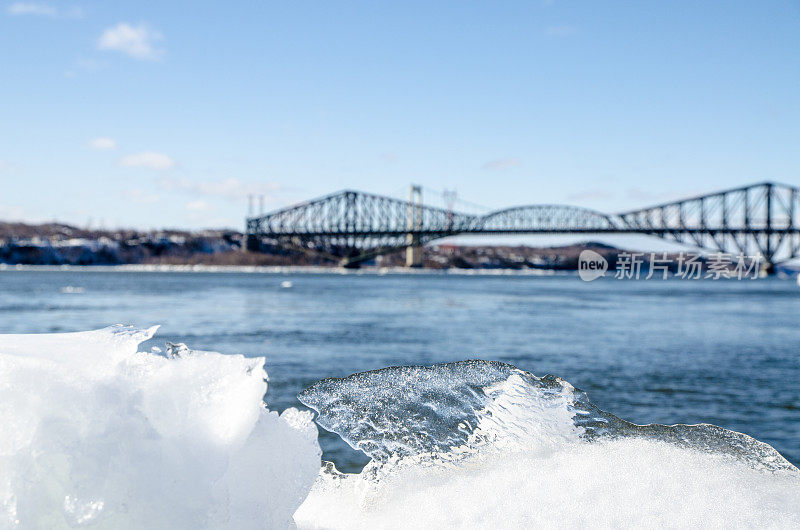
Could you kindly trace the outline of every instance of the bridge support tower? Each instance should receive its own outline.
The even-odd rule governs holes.
[[[420,233],[423,227],[423,217],[422,190],[421,186],[413,185],[410,188],[410,196],[408,210],[408,227],[406,255],[406,267],[422,267],[422,249],[420,243]]]

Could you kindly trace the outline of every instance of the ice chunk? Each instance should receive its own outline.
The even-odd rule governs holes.
[[[262,399],[267,389],[264,359],[189,350],[188,346],[167,348],[169,355],[137,351],[139,343],[151,337],[157,328],[145,330],[119,326],[89,332],[43,335],[0,335],[0,527],[51,528],[97,524],[106,528],[258,528],[291,526],[293,514],[312,485],[320,467],[320,452],[310,415],[288,410],[281,416],[266,409]]]
[[[299,400],[318,412],[318,424],[338,434],[353,447],[362,451],[378,462],[418,455],[427,455],[448,459],[484,446],[519,445],[529,450],[535,447],[550,447],[602,439],[637,437],[663,441],[705,452],[729,455],[757,468],[798,471],[795,467],[770,446],[743,434],[711,425],[635,425],[600,409],[590,402],[586,394],[562,379],[550,375],[540,378],[504,363],[485,361],[464,361],[430,366],[401,366],[361,373],[343,379],[333,378],[319,381],[299,394]]]

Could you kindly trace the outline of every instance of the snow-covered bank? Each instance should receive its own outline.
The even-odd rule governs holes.
[[[470,276],[559,276],[576,275],[571,271],[557,271],[541,269],[423,269],[400,267],[366,267],[358,269],[350,269],[342,267],[300,266],[259,266],[237,265],[201,265],[132,264],[122,265],[93,265],[89,266],[69,265],[12,265],[0,263],[0,272],[27,271],[54,272],[64,271],[114,273],[121,272],[152,273],[232,273],[255,274],[299,274],[358,275],[447,275]]]

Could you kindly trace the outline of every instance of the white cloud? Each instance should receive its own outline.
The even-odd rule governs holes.
[[[53,17],[72,18],[83,18],[83,9],[76,6],[60,9],[50,4],[38,2],[16,2],[9,5],[6,10],[9,15],[25,15]]]
[[[115,149],[116,145],[115,141],[111,138],[105,137],[97,137],[88,142],[88,147],[92,149],[99,150],[104,150]]]
[[[546,28],[545,33],[546,35],[556,37],[565,37],[574,35],[578,33],[578,28],[574,26],[568,25],[560,25],[556,26],[550,26]]]
[[[271,182],[257,182],[245,181],[232,177],[222,179],[197,181],[185,178],[178,179],[174,178],[164,178],[159,180],[159,185],[164,189],[170,191],[179,191],[191,193],[197,195],[222,198],[235,201],[245,199],[249,195],[270,195],[279,189],[279,184]]]
[[[59,11],[60,16],[67,18],[84,18],[84,11],[82,7],[76,6],[72,6],[72,7]]]
[[[158,202],[160,198],[157,194],[149,193],[145,191],[138,189],[133,189],[125,192],[125,197],[131,202],[135,204],[152,204]]]
[[[8,14],[15,15],[25,15],[46,16],[55,17],[58,12],[55,7],[44,3],[26,2],[15,2],[7,7]]]
[[[158,60],[163,56],[164,50],[157,47],[156,43],[162,39],[162,35],[144,24],[133,26],[127,23],[120,23],[103,31],[97,45],[99,50],[119,51],[137,59],[150,60]]]
[[[483,164],[482,168],[485,170],[503,170],[507,169],[521,166],[522,164],[521,160],[517,158],[503,158],[489,161]]]
[[[701,195],[703,193],[707,192],[707,190],[697,189],[688,189],[667,191],[655,192],[648,190],[644,190],[637,187],[628,188],[627,194],[628,198],[639,201],[649,201],[654,202],[675,201]]]
[[[90,72],[95,72],[107,68],[108,64],[104,61],[100,61],[92,59],[81,58],[76,61],[76,66],[81,69]]]
[[[64,73],[65,77],[72,78],[76,77],[81,70],[81,72],[94,73],[100,71],[108,67],[108,63],[104,61],[100,61],[93,59],[80,58],[75,63],[75,68],[69,70]]]
[[[124,156],[119,160],[118,165],[124,167],[142,167],[157,170],[166,170],[175,167],[175,162],[172,158],[165,154],[149,151],[137,153]]]
[[[567,196],[567,200],[574,201],[600,200],[609,199],[614,195],[607,190],[603,189],[589,189],[583,191],[571,194]]]
[[[187,210],[194,211],[208,211],[212,209],[210,204],[203,200],[196,200],[194,201],[188,202],[185,206]]]
[[[20,221],[25,219],[25,213],[23,208],[16,206],[8,206],[0,204],[0,220],[7,221]]]

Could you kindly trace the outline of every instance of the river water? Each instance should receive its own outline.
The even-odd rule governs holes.
[[[92,329],[119,323],[163,327],[145,346],[164,346],[164,341],[183,342],[193,348],[266,357],[270,380],[267,401],[272,410],[300,405],[296,393],[320,379],[395,365],[428,364],[469,359],[497,359],[538,375],[556,374],[584,391],[601,408],[635,423],[711,423],[750,435],[775,447],[793,463],[800,464],[800,288],[792,279],[624,281],[609,278],[587,283],[574,276],[328,273],[137,272],[101,270],[7,270],[0,272],[0,333],[62,332]],[[320,434],[326,460],[334,460],[341,470],[356,471],[367,459],[347,447],[337,436]]]

